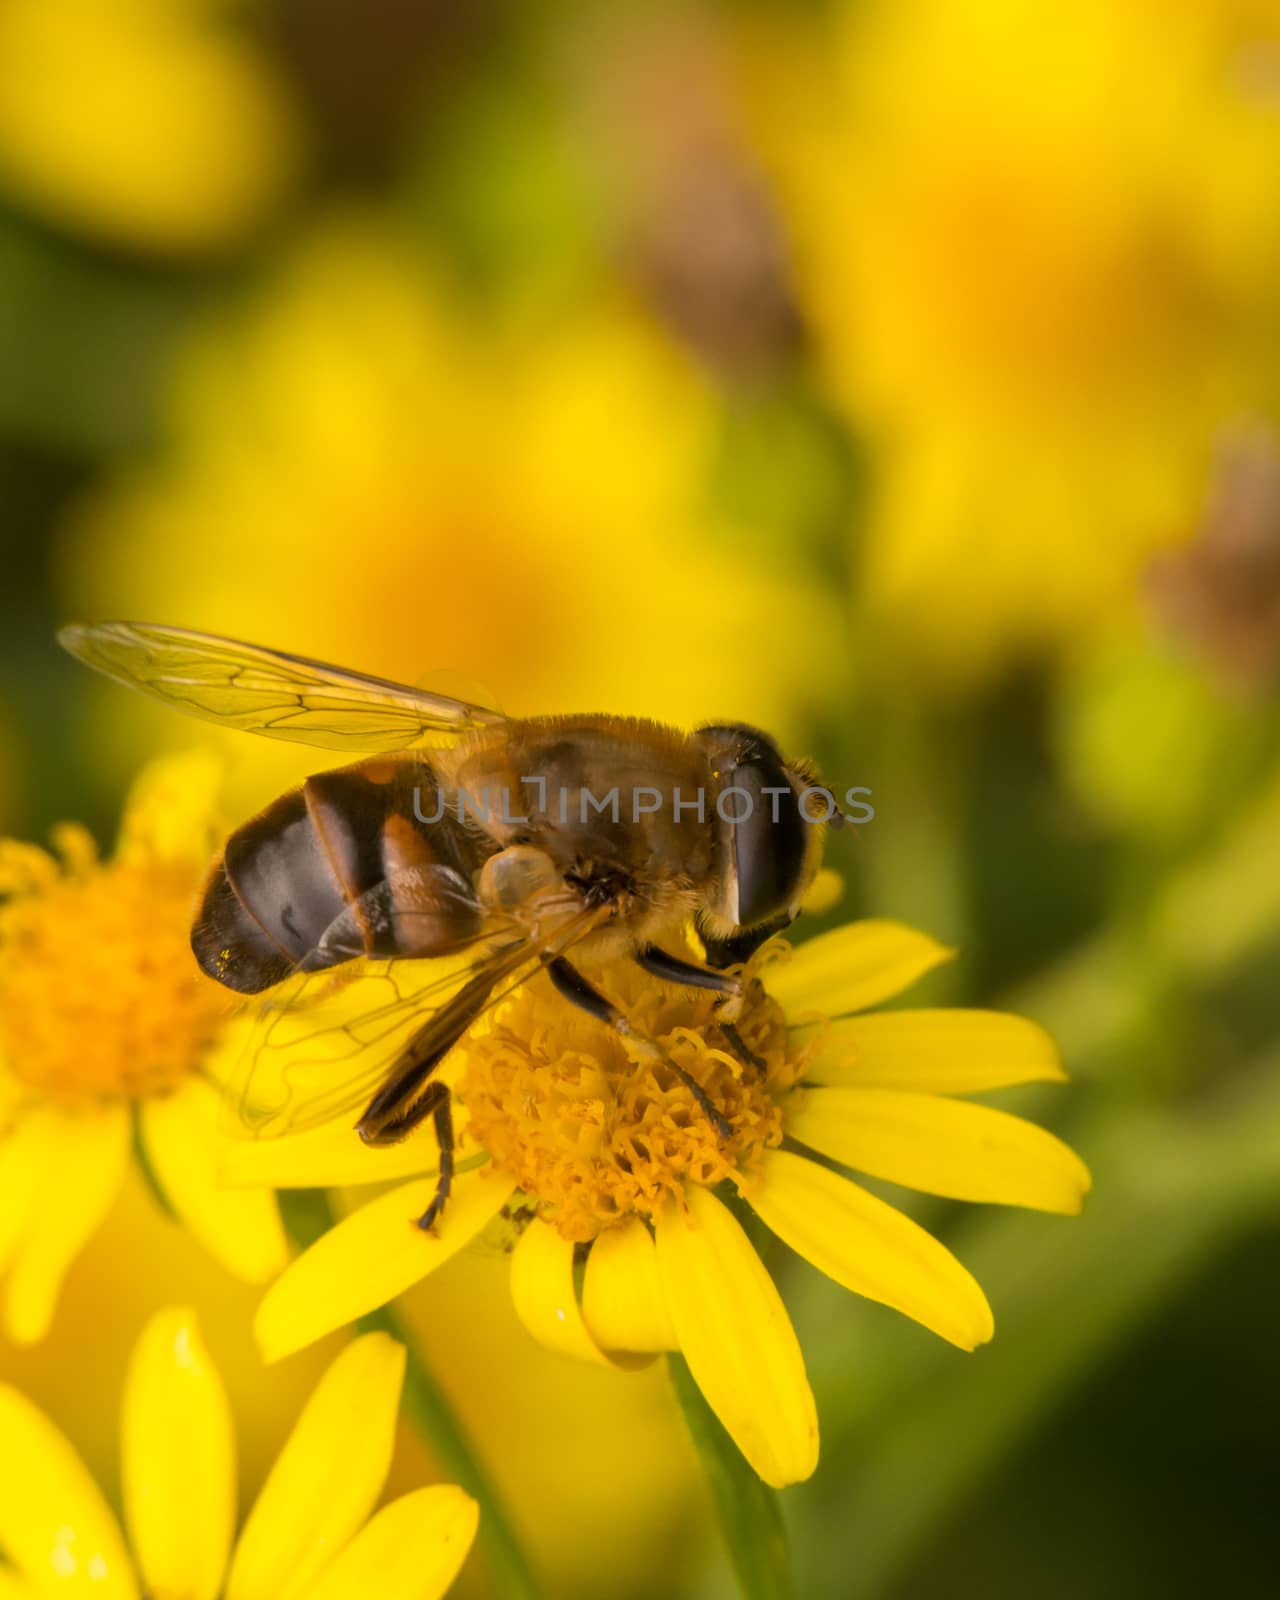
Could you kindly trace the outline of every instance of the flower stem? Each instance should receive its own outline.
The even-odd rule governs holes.
[[[406,1367],[401,1403],[403,1413],[428,1446],[447,1477],[473,1497],[480,1508],[478,1543],[488,1562],[496,1594],[503,1600],[539,1600],[541,1589],[500,1496],[442,1388],[425,1361],[406,1317],[392,1304],[363,1316],[357,1325],[361,1331],[385,1331],[405,1347]],[[291,1239],[300,1248],[306,1248],[330,1228],[336,1220],[328,1194],[322,1190],[280,1192],[281,1212]]]
[[[791,1600],[793,1592],[788,1541],[777,1494],[755,1474],[706,1402],[681,1354],[668,1355],[670,1375],[718,1511],[721,1527],[742,1595],[748,1600]]]

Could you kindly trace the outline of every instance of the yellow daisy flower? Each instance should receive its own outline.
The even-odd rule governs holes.
[[[763,138],[794,235],[798,276],[833,392],[873,449],[876,475],[862,554],[862,596],[892,641],[895,670],[916,661],[943,683],[974,679],[1020,652],[1064,648],[1101,615],[1133,607],[1147,556],[1184,535],[1220,428],[1268,408],[1274,392],[1270,336],[1280,239],[1274,197],[1280,165],[1280,117],[1268,74],[1275,24],[1224,3],[1155,7],[1142,0],[1073,0],[1032,17],[1017,0],[900,0],[893,4],[847,4],[745,47]]]
[[[190,0],[159,5],[150,0],[7,0],[0,8],[0,186],[19,201],[56,220],[116,244],[168,253],[203,252],[233,243],[261,218],[284,190],[297,163],[298,129],[282,85],[231,12],[242,8],[225,0]]]
[[[952,954],[929,937],[890,921],[858,921],[790,950],[775,944],[760,955],[739,1031],[760,1066],[744,1067],[717,1030],[712,997],[657,984],[627,966],[606,970],[602,983],[706,1092],[732,1130],[724,1141],[671,1068],[632,1063],[614,1033],[567,1007],[541,978],[516,993],[446,1063],[461,1126],[461,1172],[434,1236],[412,1226],[435,1190],[431,1176],[398,1185],[345,1218],[294,1262],[266,1293],[255,1327],[264,1355],[274,1361],[400,1294],[503,1217],[520,1228],[510,1264],[513,1299],[524,1324],[546,1345],[590,1360],[632,1366],[679,1348],[713,1409],[761,1477],[778,1486],[806,1478],[816,1466],[819,1430],[800,1349],[781,1299],[725,1192],[735,1191],[773,1233],[846,1288],[896,1308],[965,1350],[991,1338],[993,1317],[980,1287],[949,1251],[913,1221],[835,1169],[840,1166],[936,1195],[1077,1213],[1090,1183],[1086,1168],[1062,1142],[1033,1124],[957,1096],[1063,1075],[1053,1044],[1038,1026],[1012,1016],[964,1010],[905,1010],[863,1015]],[[227,1177],[239,1183],[340,1184],[392,1178],[435,1163],[430,1140],[376,1153],[333,1125],[278,1140],[232,1147]]]
[[[284,1264],[285,1243],[278,1213],[270,1195],[218,1193],[216,1167],[219,1062],[238,1053],[227,992],[200,974],[189,951],[190,909],[214,845],[214,801],[220,766],[210,755],[194,754],[157,761],[142,772],[128,800],[115,853],[103,862],[86,830],[70,823],[55,830],[56,856],[23,841],[0,840],[0,1276],[0,1326],[18,1343],[34,1342],[46,1333],[67,1268],[110,1209],[119,1191],[135,1135],[147,1169],[176,1215],[228,1270],[249,1281],[264,1282]]]
[[[135,1349],[126,1385],[122,1424],[122,1496],[129,1543],[97,1485],[62,1432],[18,1389],[0,1384],[0,1543],[9,1564],[0,1565],[0,1595],[20,1597],[84,1588],[108,1600],[136,1600],[140,1593],[174,1600],[343,1600],[376,1593],[380,1600],[433,1600],[446,1592],[467,1554],[477,1527],[477,1506],[460,1488],[441,1484],[413,1491],[374,1512],[390,1468],[404,1365],[404,1348],[383,1333],[368,1334],[346,1347],[324,1374],[290,1434],[232,1550],[236,1511],[235,1436],[227,1396],[190,1311],[166,1310],[151,1319]]]
[[[785,559],[743,558],[743,531],[712,509],[707,483],[723,426],[723,403],[703,372],[632,308],[604,296],[553,327],[514,329],[499,315],[481,323],[434,272],[373,218],[345,215],[313,230],[236,314],[203,326],[180,354],[167,453],[97,493],[80,509],[64,555],[68,609],[93,616],[151,616],[299,651],[411,682],[437,671],[480,672],[498,704],[515,715],[581,709],[585,672],[598,706],[687,724],[738,706],[797,748],[803,711],[837,694],[845,655],[839,607],[829,592]],[[168,714],[127,703],[113,689],[83,731],[108,772],[172,734]],[[285,786],[300,774],[296,751],[237,736],[236,762]],[[744,653],[740,641],[752,629],[789,642],[786,649]],[[652,603],[633,603],[639,573]]]

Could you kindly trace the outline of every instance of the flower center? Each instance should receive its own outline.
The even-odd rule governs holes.
[[[750,1176],[764,1150],[782,1141],[782,1102],[800,1076],[808,1052],[789,1046],[782,1009],[754,981],[737,1028],[742,1043],[765,1064],[761,1068],[741,1062],[715,1021],[716,995],[656,984],[636,967],[621,964],[592,979],[625,1009],[635,1026],[659,1044],[667,1057],[703,1088],[732,1131],[726,1142],[670,1065],[633,1062],[616,1033],[568,1005],[541,976],[527,984],[506,1003],[488,1031],[470,1039],[456,1089],[469,1117],[467,1136],[487,1150],[494,1164],[514,1178],[546,1219],[571,1241],[584,1242],[635,1213],[650,1219],[668,1194],[680,1195],[688,1182],[711,1186],[734,1174]]]
[[[89,837],[77,830],[62,830],[62,870],[42,852],[27,852],[28,879],[20,888],[8,883],[12,898],[0,906],[0,1063],[14,1080],[71,1109],[108,1099],[144,1097],[166,1091],[195,1069],[229,1006],[225,994],[199,971],[189,950],[188,931],[197,873],[190,866],[158,861],[97,863]]]

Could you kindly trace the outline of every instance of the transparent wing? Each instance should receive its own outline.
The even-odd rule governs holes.
[[[305,1131],[348,1115],[355,1121],[394,1075],[409,1046],[471,983],[492,983],[486,1003],[472,1016],[472,1023],[576,942],[600,922],[598,910],[572,917],[547,948],[537,949],[522,935],[489,931],[476,939],[485,946],[431,959],[355,960],[336,970],[298,973],[266,997],[251,1027],[235,1074],[226,1091],[226,1106],[239,1136],[268,1139]]]
[[[354,1124],[423,1026],[496,959],[496,951],[423,960],[358,961],[336,973],[301,973],[277,989],[260,1007],[226,1097],[226,1109],[240,1137],[268,1139],[305,1131],[348,1115]]]
[[[111,622],[94,625],[70,624],[59,631],[59,641],[72,655],[116,681],[150,695],[186,714],[265,736],[347,751],[380,752],[450,742],[468,730],[504,721],[498,711],[444,694],[361,674],[307,658],[184,629],[140,623]]]

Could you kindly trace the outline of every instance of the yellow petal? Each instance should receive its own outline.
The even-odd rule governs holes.
[[[805,1071],[806,1081],[855,1087],[900,1089],[939,1094],[974,1093],[1037,1081],[1067,1081],[1057,1048],[1047,1031],[1029,1020],[1007,1013],[943,1008],[894,1011],[851,1017],[832,1024],[823,1034],[819,1048]],[[803,1043],[804,1029],[797,1036]]]
[[[765,969],[764,979],[767,990],[795,1021],[814,1010],[832,1018],[872,1006],[900,992],[937,965],[954,957],[955,952],[926,935],[899,923],[885,920],[863,920],[835,929],[795,948],[790,960]]]
[[[810,916],[818,916],[834,908],[844,896],[846,884],[843,876],[833,868],[821,867],[802,896],[801,909]]]
[[[9,1560],[43,1593],[92,1594],[107,1600],[132,1600],[137,1593],[121,1532],[100,1490],[65,1437],[23,1394],[5,1384],[0,1386],[0,1542]]]
[[[434,1179],[420,1180],[400,1186],[348,1216],[294,1261],[267,1291],[255,1318],[255,1333],[265,1360],[273,1362],[384,1304],[441,1265],[477,1235],[500,1210],[514,1187],[487,1167],[460,1176],[434,1234],[424,1232],[415,1225],[434,1195]]]
[[[789,1151],[766,1152],[759,1186],[746,1194],[755,1211],[775,1234],[829,1277],[854,1292],[897,1309],[961,1348],[970,1350],[992,1337],[992,1315],[981,1287],[948,1250],[912,1220],[847,1179]]]
[[[143,1331],[134,1352],[125,1389],[122,1429],[122,1485],[127,1526],[148,1593],[192,1600],[215,1600],[220,1590],[235,1524],[235,1443],[232,1419],[225,1391],[198,1332],[193,1311],[169,1310],[158,1313]]]
[[[355,1597],[374,1597],[378,1600],[435,1600],[447,1592],[470,1550],[478,1525],[478,1506],[463,1490],[451,1485],[433,1485],[405,1495],[381,1509],[323,1574],[305,1600],[351,1600]]]
[[[287,1244],[273,1193],[256,1190],[230,1190],[219,1183],[219,1151],[226,1145],[219,1131],[220,1096],[211,1085],[192,1077],[173,1093],[145,1101],[141,1108],[142,1132],[151,1166],[163,1191],[185,1225],[229,1272],[251,1283],[266,1282],[284,1268],[288,1258]]]
[[[231,999],[231,1008],[224,1017],[220,1027],[202,1055],[202,1075],[220,1092],[219,1130],[228,1141],[241,1135],[243,1127],[237,1095],[243,1094],[247,1052],[257,1024],[258,1013],[252,1001],[240,1004]]]
[[[611,1363],[590,1335],[577,1302],[574,1281],[574,1245],[548,1223],[536,1217],[522,1233],[511,1258],[510,1286],[515,1308],[526,1328],[543,1346],[580,1359],[607,1365]],[[633,1366],[646,1365],[651,1357],[622,1355],[618,1364]]]
[[[29,1115],[40,1122],[35,1136],[45,1141],[47,1154],[25,1226],[11,1249],[9,1274],[4,1297],[4,1324],[11,1339],[20,1344],[34,1343],[44,1336],[52,1318],[61,1284],[70,1264],[105,1217],[118,1194],[125,1171],[130,1145],[129,1113],[122,1104],[75,1116],[43,1108]]]
[[[39,1592],[9,1568],[0,1568],[0,1600],[39,1600]]]
[[[38,1197],[44,1172],[57,1158],[57,1119],[42,1110],[13,1112],[16,1120],[0,1140],[0,1272],[7,1266],[25,1231]]]
[[[1079,1213],[1091,1181],[1087,1168],[1066,1144],[1039,1126],[991,1107],[929,1095],[890,1090],[831,1087],[798,1092],[787,1112],[787,1131],[801,1143],[863,1173],[925,1192],[963,1200],[1008,1204],[1067,1214]]]
[[[383,1333],[372,1333],[355,1340],[332,1363],[308,1401],[272,1469],[245,1526],[232,1565],[226,1600],[289,1600],[303,1594],[366,1521],[381,1494],[391,1463],[405,1356],[403,1346]]]
[[[356,1133],[350,1116],[297,1134],[257,1140],[226,1140],[220,1150],[219,1169],[222,1182],[233,1187],[265,1186],[279,1188],[343,1187],[390,1181],[435,1172],[439,1149],[429,1134],[415,1135],[393,1146],[378,1148],[366,1145]]]
[[[649,1229],[637,1217],[601,1233],[593,1243],[587,1258],[582,1297],[582,1318],[596,1343],[608,1351],[661,1352],[678,1348],[678,1342],[659,1278],[654,1242]]]
[[[133,784],[125,805],[115,853],[117,859],[134,862],[163,861],[194,861],[203,865],[215,849],[218,796],[223,776],[223,762],[209,749],[198,749],[153,759],[141,770]]]
[[[755,1471],[774,1488],[807,1479],[816,1467],[818,1455],[817,1417],[800,1347],[780,1296],[740,1224],[710,1191],[693,1185],[687,1194],[688,1215],[671,1199],[660,1212],[656,1232],[656,1257],[663,1290],[682,1351],[704,1396]]]

